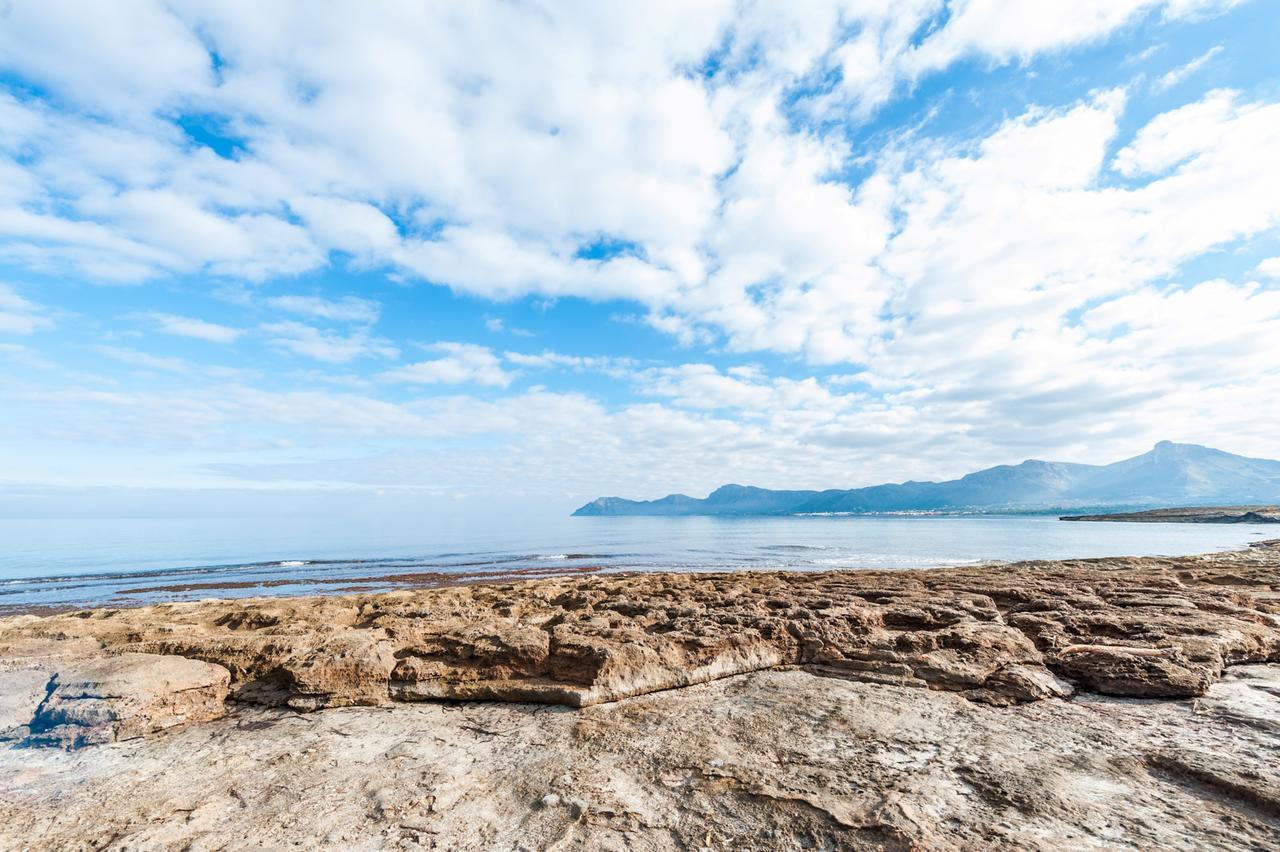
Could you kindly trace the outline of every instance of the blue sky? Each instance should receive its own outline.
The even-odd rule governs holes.
[[[0,14],[0,510],[113,498],[197,509],[209,489],[278,495],[323,491],[352,506],[374,494],[489,506],[499,499],[567,509],[601,494],[649,497],[737,481],[776,487],[845,487],[905,478],[941,478],[1028,457],[1109,462],[1169,437],[1275,458],[1280,376],[1280,78],[1273,53],[1280,9],[1262,0],[1101,0],[643,4],[540,3],[388,4],[316,14],[308,5],[133,1],[122,6],[15,0]]]

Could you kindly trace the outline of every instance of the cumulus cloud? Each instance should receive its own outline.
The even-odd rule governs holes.
[[[5,10],[5,26],[0,29],[0,53],[9,67],[17,68],[86,108],[134,113],[161,107],[177,94],[203,88],[213,82],[213,67],[208,53],[193,28],[159,3],[133,2],[118,14],[100,14],[89,5],[31,2],[10,3]],[[69,61],[64,48],[71,43],[82,45],[74,61]]]
[[[782,378],[770,379],[753,370],[722,372],[708,364],[686,364],[677,367],[657,368],[646,371],[640,377],[643,390],[652,395],[671,398],[680,407],[699,409],[734,409],[757,415],[792,414],[802,410],[810,415],[821,414],[828,418],[836,413],[849,407],[854,398],[850,395],[840,396],[833,394],[812,378],[794,380]]]
[[[876,381],[901,393],[915,388],[922,404],[963,387],[976,398],[1033,397],[1036,390],[1069,388],[1082,377],[1111,386],[1113,398],[1124,408],[1125,394],[1141,400],[1160,358],[1153,353],[1130,371],[1099,367],[1117,343],[1095,340],[1071,316],[1093,300],[1123,297],[1174,272],[1186,260],[1222,244],[1268,232],[1280,219],[1276,179],[1254,168],[1280,140],[1280,106],[1243,103],[1234,93],[1216,91],[1197,103],[1157,116],[1108,162],[1107,155],[1124,101],[1112,93],[1061,112],[1034,111],[1006,123],[972,154],[952,155],[914,168],[896,177],[904,226],[890,243],[882,266],[900,282],[890,303],[893,320],[871,366]],[[1124,189],[1106,182],[1107,167],[1145,181]],[[1001,411],[1031,424],[1044,412],[1033,405]],[[1188,344],[1182,328],[1167,336],[1172,345]],[[1241,315],[1242,331],[1266,319]],[[1246,295],[1248,285],[1222,285]]]
[[[363,255],[384,252],[395,247],[400,238],[394,222],[373,204],[340,198],[326,198],[313,196],[293,199],[289,202],[291,208],[301,215],[318,243],[328,248],[356,255]]]
[[[1273,235],[1280,220],[1280,171],[1259,167],[1280,150],[1280,104],[1238,90],[1192,91],[1216,47],[1154,83],[1178,104],[1148,119],[1147,84],[1066,94],[1049,103],[1010,105],[999,124],[931,138],[928,123],[895,134],[859,135],[888,103],[959,61],[987,70],[1098,43],[1145,20],[1186,21],[1223,11],[1231,0],[1056,0],[1014,5],[981,0],[882,2],[578,4],[551,8],[496,2],[465,3],[443,16],[396,4],[318,14],[306,3],[136,2],[127,13],[88,4],[69,16],[50,3],[13,2],[0,37],[0,71],[24,84],[0,95],[0,262],[64,279],[102,282],[197,281],[225,294],[231,280],[246,312],[267,309],[295,316],[246,330],[170,313],[143,315],[158,331],[227,344],[249,332],[276,353],[376,370],[365,395],[218,387],[168,397],[91,384],[12,391],[46,418],[74,411],[116,414],[79,419],[94,428],[227,448],[237,427],[270,445],[374,435],[405,441],[492,432],[531,475],[540,463],[582,483],[610,474],[647,488],[660,480],[707,484],[727,468],[767,485],[859,483],[890,475],[953,473],[1030,451],[1121,455],[1159,437],[1235,436],[1234,448],[1264,451],[1270,433],[1255,401],[1275,392],[1275,257],[1257,266],[1258,283],[1215,272],[1187,278],[1188,261]],[[326,269],[384,272],[411,287],[444,286],[469,297],[626,300],[626,312],[692,349],[659,363],[554,352],[501,352],[466,342],[431,344],[427,359],[389,367],[403,345],[373,335],[382,305],[360,297],[287,292],[290,276]],[[467,386],[508,389],[520,373],[544,380],[587,370],[613,377],[631,401],[538,391],[472,395]],[[0,332],[26,334],[50,325],[49,312],[0,287]],[[406,450],[427,465],[494,470],[492,458],[433,456],[420,446]],[[375,395],[404,393],[399,385],[443,385],[453,394],[393,405]],[[164,370],[168,356],[117,347],[99,352],[129,365]],[[719,365],[745,353],[802,379]],[[314,382],[359,384],[373,376],[324,375]],[[384,476],[415,467],[394,454]],[[522,333],[489,316],[487,331]],[[1173,421],[1192,434],[1160,434]]]
[[[722,3],[540,9],[479,1],[446,17],[395,6],[318,16],[304,3],[281,3],[249,13],[239,4],[194,2],[175,7],[139,0],[126,15],[89,5],[68,16],[43,3],[14,3],[0,41],[3,68],[83,107],[77,112],[54,111],[39,99],[4,96],[5,151],[22,159],[7,165],[16,206],[0,215],[9,258],[120,281],[195,270],[259,280],[320,268],[337,252],[487,297],[504,298],[533,293],[642,300],[660,317],[734,289],[742,269],[717,270],[751,232],[789,222],[782,211],[810,213],[782,233],[753,270],[792,260],[805,225],[824,223],[820,249],[867,228],[870,243],[881,230],[829,175],[847,155],[838,140],[797,133],[779,113],[811,77],[837,73],[837,89],[802,95],[792,107],[820,116],[851,103],[865,114],[890,98],[900,85],[969,54],[1006,62],[1102,37],[1147,12],[1182,17],[1222,5],[1184,0],[1035,4],[1024,12],[985,2],[957,2],[939,26],[940,0],[888,4],[835,1],[782,8]],[[578,253],[601,236],[635,247],[623,257],[588,259]],[[709,305],[731,330],[751,320],[749,305]],[[689,72],[716,55],[721,69],[704,82]],[[191,137],[174,117],[202,122],[213,139]],[[810,338],[847,338],[849,330],[836,326]],[[99,33],[93,50],[83,50],[81,29]],[[147,63],[136,62],[138,44],[149,44]]]

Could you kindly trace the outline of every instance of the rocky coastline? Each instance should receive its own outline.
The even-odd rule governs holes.
[[[779,848],[1202,847],[1262,848],[1280,832],[1280,774],[1264,756],[1280,747],[1280,545],[1277,539],[1239,551],[1190,557],[1090,559],[913,571],[599,575],[337,597],[207,601],[0,618],[0,847],[237,848],[247,845],[340,844],[348,848]]]
[[[1163,523],[1221,524],[1280,524],[1280,505],[1250,505],[1246,506],[1222,506],[1167,508],[1133,512],[1061,516],[1058,520],[1069,521],[1100,522]]]

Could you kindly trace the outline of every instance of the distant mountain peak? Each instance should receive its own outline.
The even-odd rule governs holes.
[[[994,466],[945,482],[906,482],[846,490],[810,491],[779,491],[738,484],[721,485],[704,500],[676,493],[652,502],[603,497],[578,509],[574,515],[770,515],[922,511],[1072,508],[1078,506],[1136,508],[1140,507],[1280,502],[1280,461],[1250,458],[1199,445],[1162,440],[1146,453],[1105,466],[1030,459],[1017,464]]]
[[[1164,453],[1203,454],[1214,454],[1233,455],[1228,453],[1198,444],[1173,442],[1169,440],[1163,440],[1156,443],[1150,452],[1159,454]]]

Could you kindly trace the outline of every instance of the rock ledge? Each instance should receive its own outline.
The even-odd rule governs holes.
[[[342,597],[209,601],[0,620],[0,676],[12,687],[0,709],[0,737],[75,746],[135,736],[218,715],[223,699],[304,709],[437,699],[531,701],[580,707],[765,669],[790,666],[844,679],[951,691],[976,702],[1003,705],[1069,695],[1074,688],[1121,696],[1171,698],[1203,695],[1230,664],[1280,661],[1280,541],[1241,551],[1171,559],[1131,558],[1028,563],[926,571],[797,573],[653,574],[567,578]]]

